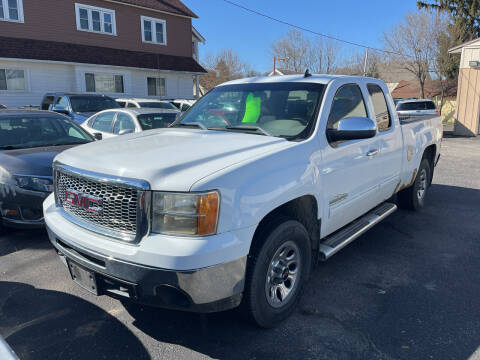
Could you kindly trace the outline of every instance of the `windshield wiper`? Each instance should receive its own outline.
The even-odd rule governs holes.
[[[199,122],[187,122],[183,123],[181,122],[179,123],[174,125],[174,127],[177,126],[195,127],[199,128],[203,130],[207,130],[207,127],[201,123]]]
[[[256,131],[260,133],[265,136],[274,136],[259,126],[255,125],[237,125],[235,126],[226,126],[225,129],[230,130],[239,130],[252,131]]]

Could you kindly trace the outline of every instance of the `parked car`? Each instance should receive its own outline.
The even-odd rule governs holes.
[[[165,109],[176,110],[176,107],[168,102],[154,99],[129,98],[117,98],[116,100],[122,108],[150,108]]]
[[[1,104],[0,105],[0,110],[7,109],[7,107],[5,105]]]
[[[184,112],[188,110],[196,101],[197,100],[178,99],[173,99],[175,100],[170,100],[171,103],[183,113]]]
[[[97,139],[106,138],[154,129],[167,127],[175,121],[180,112],[176,109],[130,108],[126,109],[108,110],[100,112],[91,117],[81,125],[85,130],[94,135]]]
[[[437,116],[440,114],[435,105],[433,101],[429,99],[409,99],[407,100],[403,100],[397,103],[396,108],[398,114],[402,120],[411,119],[420,116]]]
[[[77,123],[82,123],[93,114],[103,110],[110,109],[119,108],[120,106],[115,100],[105,95],[97,94],[64,93],[63,93],[47,93],[44,97],[41,103],[41,110],[51,110],[68,116]]]
[[[298,75],[235,80],[216,87],[170,127],[95,143],[65,151],[55,158],[56,192],[44,201],[44,212],[51,242],[68,265],[73,281],[93,293],[119,297],[134,315],[138,308],[130,302],[198,312],[220,311],[236,307],[243,301],[246,314],[261,327],[275,326],[294,311],[316,260],[326,260],[397,209],[397,204],[388,201],[397,193],[400,206],[416,210],[423,207],[439,155],[442,127],[440,117],[403,124],[399,121],[393,101],[384,82],[371,78],[304,74]],[[75,196],[80,190],[85,201]]]
[[[62,151],[79,144],[84,144],[93,140],[92,136],[66,116],[57,113],[45,111],[11,110],[0,110],[0,228],[2,225],[13,227],[44,227],[42,207],[42,202],[53,190],[52,163],[55,156]]]

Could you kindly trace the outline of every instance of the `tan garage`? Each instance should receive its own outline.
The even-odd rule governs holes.
[[[458,83],[456,116],[454,130],[455,135],[472,136],[478,136],[480,129],[480,42],[480,38],[473,40],[457,46],[448,51],[452,54],[461,54],[459,76]]]

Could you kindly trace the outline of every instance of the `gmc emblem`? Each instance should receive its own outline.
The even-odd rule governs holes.
[[[64,201],[74,206],[96,214],[101,214],[103,209],[102,206],[102,199],[94,196],[71,189],[66,189],[64,196]]]

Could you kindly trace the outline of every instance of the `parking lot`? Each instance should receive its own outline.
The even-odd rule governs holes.
[[[430,190],[427,208],[419,214],[399,210],[330,260],[319,265],[312,274],[308,287],[296,313],[278,328],[271,330],[260,330],[246,323],[238,311],[204,315],[162,310],[144,311],[138,319],[132,318],[119,301],[104,296],[96,298],[73,284],[66,269],[55,254],[44,231],[12,231],[0,236],[0,333],[22,359],[171,359],[175,358],[276,359],[480,359],[480,277],[478,257],[480,246],[480,139],[448,138],[443,141],[442,156]]]

